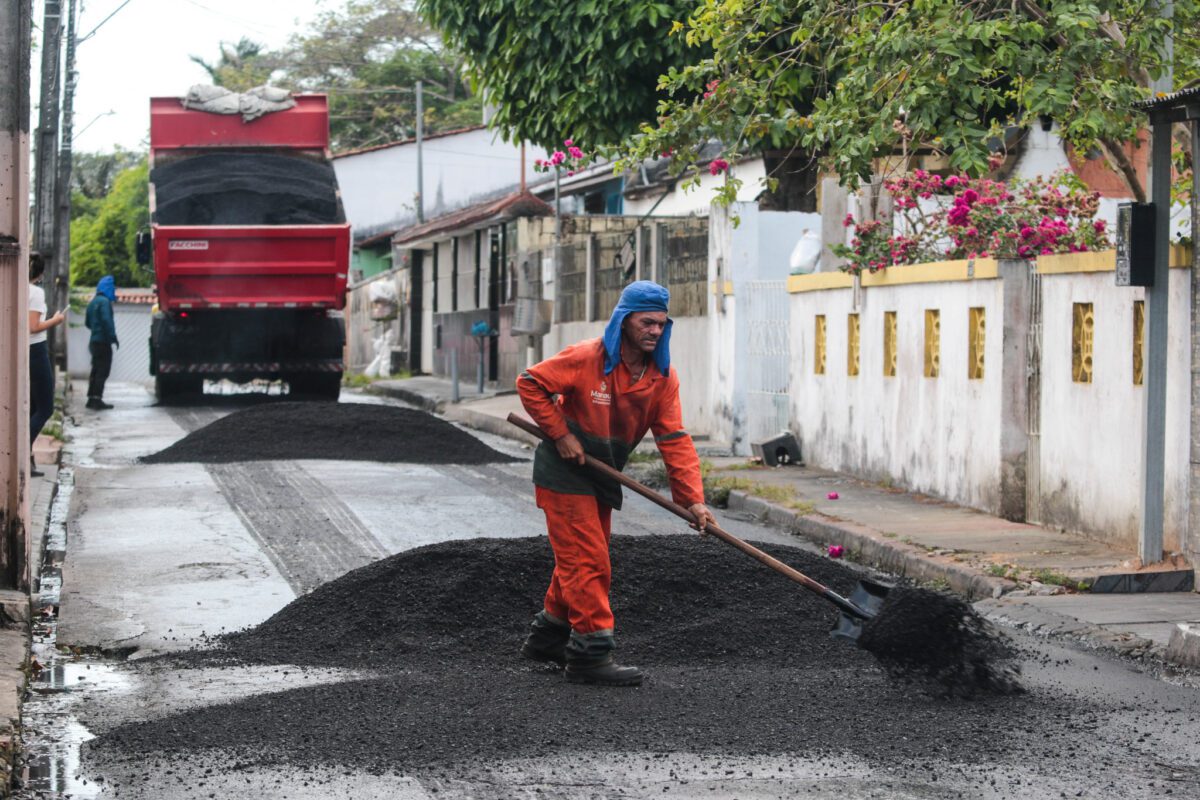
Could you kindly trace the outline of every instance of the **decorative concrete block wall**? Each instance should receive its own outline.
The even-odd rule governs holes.
[[[1000,445],[1003,290],[995,261],[975,264],[976,277],[966,279],[966,263],[955,264],[964,279],[936,282],[884,282],[885,274],[866,277],[871,283],[856,291],[850,277],[840,273],[793,277],[790,281],[792,358],[790,371],[793,427],[808,463],[939,496],[996,513],[1000,510],[1001,449]],[[893,269],[888,277],[935,278],[938,273],[923,266]],[[884,339],[892,323],[895,335]]]
[[[1142,289],[1114,286],[1113,252],[1044,257],[1035,263],[982,260],[896,267],[855,280],[841,273],[791,277],[791,370],[792,421],[808,463],[937,496],[1012,519],[1026,519],[1100,537],[1133,548],[1137,543],[1140,516],[1144,390],[1140,383],[1144,322]],[[1185,550],[1188,520],[1191,423],[1191,293],[1190,254],[1176,248],[1171,259],[1164,540],[1167,551]]]

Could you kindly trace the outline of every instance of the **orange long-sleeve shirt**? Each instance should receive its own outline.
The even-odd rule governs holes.
[[[600,337],[569,346],[556,355],[528,368],[517,380],[516,387],[527,413],[554,440],[573,432],[578,437],[587,453],[618,469],[623,469],[630,453],[650,430],[665,462],[673,500],[684,508],[704,501],[700,464],[692,439],[683,427],[679,398],[679,380],[673,367],[665,377],[652,362],[647,366],[645,375],[636,381],[622,362],[609,375],[604,374],[604,346]],[[544,441],[535,451],[534,484],[560,493],[593,495],[614,508],[621,508],[620,485],[596,477],[584,467],[564,461],[553,444]]]

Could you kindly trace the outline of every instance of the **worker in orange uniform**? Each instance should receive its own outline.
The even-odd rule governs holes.
[[[544,511],[556,563],[542,611],[536,615],[521,652],[528,658],[563,664],[569,682],[617,686],[639,686],[643,676],[639,668],[614,663],[614,619],[609,600],[611,512],[623,503],[618,483],[593,473],[584,466],[585,452],[619,470],[649,429],[665,462],[674,502],[691,510],[698,531],[716,520],[704,502],[699,458],[689,434],[682,427],[678,375],[670,369],[669,344],[672,322],[668,317],[669,291],[647,280],[627,285],[601,338],[583,341],[524,371],[516,382],[524,408],[554,443],[544,442],[536,449],[533,472],[537,505]]]

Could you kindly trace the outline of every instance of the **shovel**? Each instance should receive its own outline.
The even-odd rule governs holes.
[[[861,633],[863,622],[877,616],[890,587],[867,580],[860,580],[848,599],[818,582],[721,528],[713,522],[706,526],[705,531],[762,563],[835,605],[840,611],[839,618],[830,632],[834,637],[857,641]],[[621,484],[692,524],[696,521],[691,512],[592,456],[584,454],[585,463],[595,471]],[[547,442],[552,442],[552,438],[531,422],[513,413],[506,418],[510,423]]]

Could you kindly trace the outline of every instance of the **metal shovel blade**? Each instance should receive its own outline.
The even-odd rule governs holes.
[[[831,636],[856,642],[861,634],[863,621],[877,616],[888,594],[890,587],[865,579],[859,581],[847,600],[863,612],[862,617],[849,613],[844,610],[840,613],[839,618],[830,632]]]

